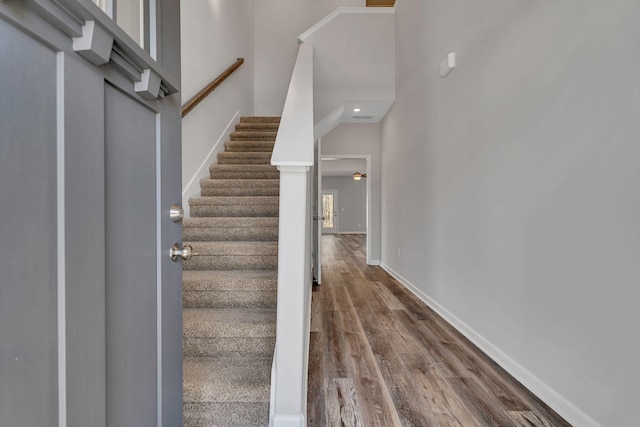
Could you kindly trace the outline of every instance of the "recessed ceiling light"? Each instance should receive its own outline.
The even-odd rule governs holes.
[[[359,112],[362,110],[359,108],[355,108],[354,107],[353,112]]]

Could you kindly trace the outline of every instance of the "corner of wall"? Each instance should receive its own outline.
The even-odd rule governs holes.
[[[198,196],[200,189],[200,180],[209,176],[209,166],[213,163],[217,163],[217,153],[224,151],[224,146],[223,142],[232,131],[236,123],[239,123],[240,111],[236,111],[236,112],[222,132],[198,168],[190,174],[191,178],[183,188],[182,197],[182,204],[186,217],[190,216],[189,198]]]

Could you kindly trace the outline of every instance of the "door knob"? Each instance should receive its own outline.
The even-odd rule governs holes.
[[[184,212],[183,208],[177,205],[172,205],[170,209],[170,218],[172,222],[178,222],[182,220],[184,216]]]
[[[191,245],[186,245],[181,248],[178,243],[174,243],[171,247],[170,252],[171,261],[176,262],[180,259],[187,261],[191,259],[193,255],[198,255],[193,249]]]

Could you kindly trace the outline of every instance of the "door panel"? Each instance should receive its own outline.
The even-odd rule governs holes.
[[[105,427],[105,231],[104,225],[105,217],[104,101],[104,77],[67,54],[61,53],[59,71],[64,77],[64,162],[71,167],[64,168],[64,184],[66,196],[64,213],[65,229],[65,259],[66,349],[66,404],[68,425]]]
[[[57,267],[56,182],[56,54],[16,29],[0,22],[0,146],[0,273],[0,419],[0,426],[56,426],[58,417],[57,392],[58,383],[57,356]]]
[[[163,37],[179,35],[179,1],[156,0],[156,28],[164,41],[153,44],[162,63],[157,63],[90,2],[70,0],[31,0],[27,2],[0,2],[0,197],[0,242],[0,385],[0,425],[69,426],[178,426],[182,424],[181,264],[169,262],[169,244],[181,241],[181,224],[170,222],[169,207],[180,200],[181,128],[179,94],[179,37],[169,42]],[[93,21],[93,43],[85,45],[74,42]],[[119,49],[100,51],[112,41]]]
[[[157,282],[156,253],[154,249],[157,245],[156,218],[156,139],[155,114],[127,95],[107,84],[105,91],[105,164],[106,196],[106,280],[107,410],[110,426],[156,424],[156,396],[144,391],[156,389],[157,354],[156,317]]]

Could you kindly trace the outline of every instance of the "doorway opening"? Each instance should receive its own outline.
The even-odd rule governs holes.
[[[321,206],[322,212],[321,216],[322,234],[336,234],[338,231],[337,219],[338,207],[338,189],[322,189],[322,202]]]

